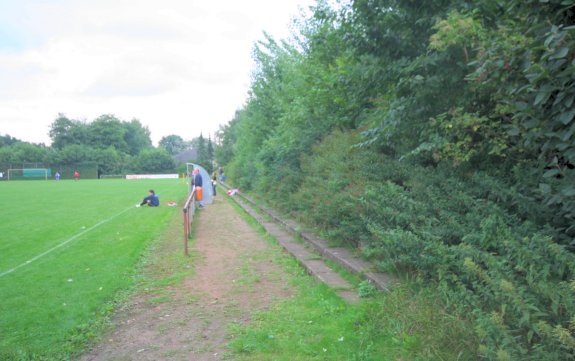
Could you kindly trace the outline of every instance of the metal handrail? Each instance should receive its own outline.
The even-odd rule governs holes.
[[[185,203],[183,208],[184,228],[184,252],[187,257],[188,255],[188,241],[191,235],[190,232],[191,228],[191,224],[195,210],[195,201],[196,197],[195,196],[196,192],[195,186],[193,186],[189,195]]]

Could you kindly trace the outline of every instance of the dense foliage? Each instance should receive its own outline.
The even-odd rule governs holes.
[[[110,115],[103,115],[90,122],[69,119],[61,113],[51,124],[49,135],[52,141],[51,146],[32,144],[13,138],[8,135],[0,137],[0,169],[34,167],[52,167],[54,172],[59,171],[65,175],[71,176],[74,168],[89,169],[95,165],[97,169],[97,175],[106,174],[123,174],[135,172],[157,173],[174,171],[176,166],[171,156],[172,149],[161,145],[157,149],[152,146],[149,130],[136,119],[127,122]],[[167,136],[171,139],[179,136]]]
[[[197,151],[197,155],[194,161],[195,163],[200,165],[209,173],[213,172],[213,164],[215,153],[214,146],[210,136],[206,141],[202,133],[200,136],[191,140],[190,143],[191,147]]]
[[[277,206],[319,226],[333,240],[359,247],[383,269],[408,272],[436,286],[452,309],[470,317],[482,344],[470,354],[496,360],[527,359],[563,360],[575,358],[575,78],[575,0],[490,0],[476,3],[462,0],[421,1],[395,0],[356,0],[333,7],[320,0],[310,16],[297,22],[298,31],[291,40],[278,41],[270,37],[256,45],[254,56],[257,63],[247,104],[218,135],[220,141],[216,154],[237,187],[256,190]]]
[[[159,146],[165,149],[169,154],[174,155],[188,148],[188,146],[182,137],[178,135],[169,135],[162,138],[159,142]]]

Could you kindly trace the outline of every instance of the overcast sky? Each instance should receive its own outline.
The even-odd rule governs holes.
[[[49,126],[60,112],[71,118],[90,121],[102,114],[112,114],[125,121],[137,118],[150,129],[154,145],[165,135],[177,134],[186,139],[214,133],[220,124],[227,123],[245,102],[253,65],[252,52],[254,42],[263,39],[263,30],[278,38],[288,38],[290,19],[314,4],[315,0],[223,0],[217,1],[171,0],[0,0],[0,135],[8,134],[26,141],[50,143]]]

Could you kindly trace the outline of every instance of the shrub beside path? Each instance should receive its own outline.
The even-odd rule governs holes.
[[[150,280],[149,287],[143,286],[114,317],[114,329],[104,335],[98,344],[80,358],[85,361],[108,360],[218,360],[226,358],[226,329],[233,323],[247,324],[254,312],[265,309],[277,301],[291,296],[292,291],[287,284],[287,276],[273,259],[278,253],[278,248],[271,245],[242,218],[228,201],[219,196],[213,204],[195,214],[195,238],[192,257],[186,259],[181,256],[173,257],[182,253],[181,226],[181,217],[175,217],[169,229],[149,255],[149,263],[144,268],[144,272]],[[187,274],[180,280],[174,283],[174,274]]]
[[[330,260],[367,281],[380,290],[388,292],[400,280],[394,276],[377,271],[375,265],[371,263],[349,248],[331,246],[329,242],[317,236],[313,230],[307,229],[289,218],[285,218],[274,210],[260,205],[249,197],[239,192],[234,195],[234,201],[256,220],[267,232],[275,238],[284,249],[294,256],[303,267],[313,276],[333,288],[339,289],[338,295],[347,301],[352,303],[358,300],[357,294],[350,283],[345,280],[338,274],[325,264],[325,259]],[[318,261],[314,260],[314,254],[322,257]],[[223,188],[230,189],[230,185],[222,184]],[[300,239],[304,242],[299,242],[296,238]],[[255,209],[259,210],[259,214]]]

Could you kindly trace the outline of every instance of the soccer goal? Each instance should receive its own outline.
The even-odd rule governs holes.
[[[8,169],[7,174],[7,180],[48,180],[49,177],[51,177],[51,169],[41,168],[26,168],[22,169]]]

